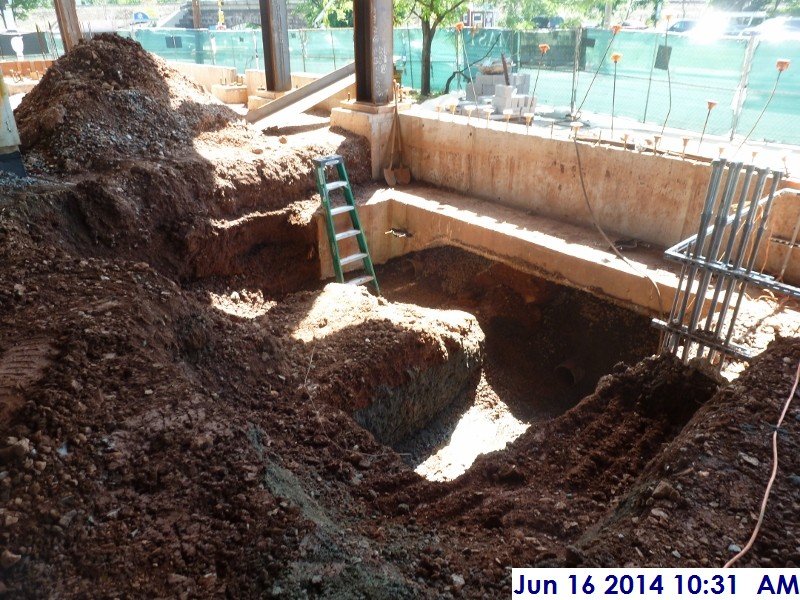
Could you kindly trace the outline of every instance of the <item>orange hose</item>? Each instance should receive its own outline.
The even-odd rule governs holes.
[[[773,464],[771,475],[762,502],[759,517],[753,532],[746,546],[725,564],[723,568],[729,568],[747,553],[752,547],[760,531],[764,518],[769,497],[777,474],[778,466],[778,450],[777,441],[778,431],[787,413],[792,400],[797,390],[800,379],[800,362],[798,362],[794,382],[772,436]]]

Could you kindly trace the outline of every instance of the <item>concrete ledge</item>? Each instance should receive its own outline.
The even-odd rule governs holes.
[[[247,90],[246,86],[238,84],[214,84],[212,87],[212,94],[221,101],[227,104],[247,104]]]
[[[625,255],[639,272],[633,269],[614,254],[596,231],[529,214],[488,202],[427,186],[411,186],[401,189],[372,189],[359,208],[359,216],[365,229],[374,262],[380,264],[404,254],[437,246],[453,245],[552,281],[587,291],[643,313],[656,316],[660,311],[658,296],[651,282],[642,275],[645,271],[659,286],[663,308],[668,311],[677,285],[676,268],[662,258],[663,250],[659,248],[628,250]],[[325,225],[321,213],[316,213],[322,278],[333,277],[333,272]],[[355,248],[342,243],[343,256],[355,252]],[[387,233],[392,229],[409,233],[405,238]],[[613,232],[606,232],[614,239]]]
[[[383,180],[382,170],[387,160],[386,156],[393,117],[393,112],[371,113],[341,107],[332,109],[331,116],[331,127],[340,127],[364,137],[370,142],[370,152],[372,176],[374,180]]]

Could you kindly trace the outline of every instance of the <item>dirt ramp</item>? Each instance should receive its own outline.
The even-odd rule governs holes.
[[[470,386],[476,385],[482,358],[484,336],[473,316],[460,311],[440,311],[402,304],[394,304],[373,296],[364,288],[330,283],[322,292],[298,295],[275,309],[286,335],[311,347],[313,356],[308,365],[306,385],[311,398],[319,398],[349,413],[381,442],[391,445],[424,425]]]

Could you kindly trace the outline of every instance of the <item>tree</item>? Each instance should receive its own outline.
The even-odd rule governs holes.
[[[410,16],[420,19],[422,35],[421,95],[425,96],[430,95],[431,87],[431,60],[432,42],[438,27],[456,21],[459,9],[467,4],[469,0],[395,0],[395,20],[404,21]]]
[[[503,0],[504,17],[502,21],[502,25],[509,28],[525,30],[536,29],[537,25],[535,21],[536,17],[549,17],[557,14],[558,4],[552,0]]]
[[[321,26],[330,27],[352,27],[353,23],[352,0],[302,0],[297,6],[297,10],[304,18],[310,27],[317,27]]]
[[[32,10],[38,8],[51,7],[51,0],[0,0],[0,14],[4,14],[5,9],[10,3],[12,15],[13,15],[15,20],[23,18]]]

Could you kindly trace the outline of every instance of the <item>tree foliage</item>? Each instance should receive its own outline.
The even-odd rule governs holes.
[[[352,27],[353,23],[352,0],[302,0],[297,7],[298,12],[303,16],[309,26],[314,27],[318,26],[333,27]]]
[[[463,7],[468,6],[468,0],[394,0],[395,21],[401,22],[414,18],[419,19],[422,33],[421,80],[421,93],[424,97],[430,94],[431,66],[431,53],[433,39],[438,28],[456,22]]]
[[[22,19],[32,10],[39,8],[44,8],[52,6],[51,0],[0,0],[0,13],[4,12],[6,8],[10,5],[11,11],[15,19]]]
[[[765,11],[772,16],[773,15],[789,14],[800,15],[800,0],[712,0],[711,5],[718,9],[728,11]]]

